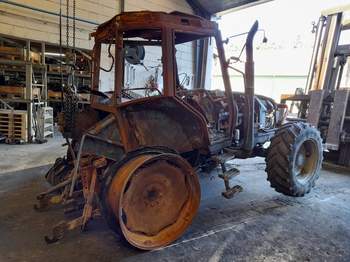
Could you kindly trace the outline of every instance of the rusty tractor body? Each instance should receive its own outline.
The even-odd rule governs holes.
[[[66,231],[78,227],[85,229],[88,221],[102,214],[112,229],[122,234],[129,243],[138,248],[149,250],[164,246],[179,238],[190,224],[199,206],[201,193],[199,183],[200,170],[208,172],[217,167],[222,168],[218,176],[223,179],[225,187],[223,197],[230,198],[243,189],[239,185],[231,186],[229,180],[239,174],[239,170],[228,166],[226,162],[235,158],[266,157],[268,180],[277,191],[292,196],[302,196],[310,191],[318,176],[322,159],[321,142],[318,131],[306,123],[294,123],[283,125],[283,109],[270,98],[254,94],[253,38],[259,27],[257,21],[246,36],[246,57],[244,77],[245,93],[232,92],[228,70],[232,64],[225,58],[224,43],[216,23],[199,17],[185,14],[142,11],[123,13],[100,25],[92,35],[96,41],[93,50],[93,80],[91,94],[91,105],[79,111],[72,104],[72,94],[65,94],[65,112],[61,119],[61,128],[68,145],[67,157],[58,159],[45,177],[54,187],[39,195],[37,209],[44,209],[53,204],[63,204],[67,213],[83,209],[82,214],[74,220],[62,222],[55,226],[51,237],[45,237],[48,244],[61,239]],[[215,39],[225,90],[185,89],[179,78],[177,54],[188,42],[211,38]],[[125,68],[146,68],[148,73],[151,67],[145,63],[145,47],[154,52],[157,47],[161,54],[155,76],[150,77],[146,85],[133,87]],[[104,44],[108,46],[108,52],[115,74],[113,92],[101,92],[101,70],[108,71],[101,64],[101,56]],[[156,75],[161,75],[161,81],[156,81]]]

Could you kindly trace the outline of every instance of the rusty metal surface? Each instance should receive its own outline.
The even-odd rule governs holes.
[[[123,130],[120,130],[125,134],[126,138],[121,137],[128,151],[133,150],[139,147],[148,146],[164,146],[175,149],[179,152],[187,152],[195,150],[208,151],[209,140],[205,121],[201,115],[175,98],[169,97],[154,97],[143,100],[139,100],[128,103],[119,107],[120,114],[123,119]]]
[[[149,155],[145,154],[135,158],[126,163],[118,172],[111,183],[108,192],[108,204],[118,220],[125,237],[131,244],[139,248],[148,250],[160,247],[170,243],[179,237],[191,222],[199,206],[200,198],[200,192],[198,179],[197,175],[189,164],[180,157],[173,154],[167,154]]]
[[[185,14],[142,11],[143,12],[128,12],[118,15],[98,27],[92,35],[95,39],[94,56],[93,89],[98,90],[99,82],[99,67],[101,52],[101,44],[115,44],[115,75],[113,99],[102,102],[95,96],[91,97],[91,104],[93,108],[114,114],[119,131],[121,141],[127,151],[132,151],[139,147],[146,146],[160,145],[175,149],[180,152],[189,152],[195,150],[208,153],[210,142],[205,120],[208,114],[204,115],[198,107],[192,106],[195,102],[191,104],[187,103],[188,99],[179,99],[180,93],[176,81],[175,73],[176,69],[174,44],[191,41],[209,36],[215,37],[221,63],[225,86],[225,111],[228,115],[227,123],[221,123],[220,130],[225,132],[227,141],[231,141],[237,120],[237,110],[234,104],[230,82],[228,75],[228,66],[226,60],[220,32],[216,23],[202,18]],[[153,40],[153,44],[159,43],[162,49],[163,79],[164,89],[160,98],[148,97],[125,103],[121,103],[123,75],[123,52],[124,44],[128,41],[128,37],[139,37],[146,45]],[[177,103],[176,107],[167,103],[167,97],[171,97]],[[157,106],[153,99],[159,100],[162,105]],[[132,113],[131,108],[141,108]],[[149,108],[153,106],[153,110],[146,108],[146,103]],[[145,19],[150,22],[145,24]],[[131,110],[126,110],[127,106]],[[221,147],[227,144],[223,143]]]
[[[100,189],[98,176],[108,163],[104,157],[84,156],[80,162],[79,177],[81,182],[82,190],[77,190],[76,187],[72,195],[68,193],[74,182],[72,176],[67,180],[58,185],[50,191],[41,194],[37,197],[41,204],[36,209],[48,208],[48,204],[54,205],[52,204],[78,205],[77,201],[82,195],[84,199],[84,204],[80,207],[84,208],[80,217],[67,221],[61,221],[53,227],[52,234],[51,236],[46,236],[45,241],[49,244],[54,243],[63,238],[67,231],[71,231],[79,227],[83,231],[90,219],[96,216],[100,216],[100,212],[96,200]],[[65,188],[61,194],[50,194],[55,192],[55,190],[61,187]],[[79,209],[77,206],[73,210]]]
[[[103,156],[116,161],[120,159],[124,153],[124,147],[121,141],[118,127],[114,115],[109,115],[93,125],[86,131],[80,139],[81,148],[82,154],[86,154]]]
[[[121,30],[144,30],[150,28],[159,28],[166,27],[184,31],[193,32],[205,36],[212,35],[213,30],[217,30],[217,24],[215,23],[200,17],[187,14],[176,13],[176,12],[168,14],[163,12],[140,11],[138,12],[125,12],[117,15],[108,21],[100,25],[95,32],[91,34],[97,41],[109,41],[113,36],[117,34],[116,23]],[[148,20],[148,24],[144,22]],[[179,40],[180,44],[183,40]]]
[[[245,85],[245,95],[244,118],[244,130],[245,130],[244,149],[247,151],[252,151],[255,145],[254,140],[254,110],[255,106],[254,87],[254,71],[253,48],[253,43],[254,37],[257,32],[258,28],[258,20],[254,24],[248,33],[246,41],[246,57],[247,61],[245,63],[245,73],[244,77]]]

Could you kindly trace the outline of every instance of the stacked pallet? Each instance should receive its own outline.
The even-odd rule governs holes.
[[[62,73],[64,73],[65,74],[70,72],[70,67],[66,65],[59,66],[61,65],[58,64],[49,64],[48,66],[48,70],[49,72],[60,73],[62,69]]]
[[[48,98],[49,100],[53,100],[60,101],[62,95],[60,91],[56,91],[48,90]],[[90,101],[90,94],[86,93],[79,93],[77,94],[79,101],[88,102]]]
[[[28,142],[27,123],[27,112],[22,110],[16,110],[0,109],[0,133],[6,137],[6,141],[9,143],[18,142]]]
[[[25,58],[25,52],[23,48],[10,47],[0,46],[0,57],[1,59],[12,60],[24,60]]]
[[[15,99],[25,99],[27,90],[25,87],[13,86],[0,86],[0,98]],[[38,98],[40,95],[40,88],[32,88],[32,92],[33,98]]]
[[[62,93],[59,91],[48,90],[48,99],[53,100],[61,100]]]
[[[0,58],[2,59],[11,60],[24,61],[26,57],[26,50],[27,49],[14,47],[0,46]],[[40,53],[30,51],[30,58],[33,63],[40,63],[41,61],[41,57]]]

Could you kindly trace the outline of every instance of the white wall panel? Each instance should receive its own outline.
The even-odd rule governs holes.
[[[193,12],[191,8],[186,1],[182,0],[145,0],[141,1],[135,0],[126,0],[125,9],[125,11],[137,11],[141,10],[160,11],[169,12],[174,11],[178,11],[192,14]]]

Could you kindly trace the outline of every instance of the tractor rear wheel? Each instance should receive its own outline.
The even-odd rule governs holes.
[[[275,190],[286,195],[298,197],[303,196],[310,192],[311,188],[315,186],[315,182],[318,178],[322,163],[323,158],[322,151],[322,140],[319,131],[307,123],[297,122],[299,123],[288,123],[279,129],[271,140],[271,142],[266,159],[266,171],[268,176],[267,179]]]
[[[178,155],[169,153],[151,154],[146,153],[136,156],[125,163],[119,168],[106,189],[105,205],[111,212],[114,217],[114,224],[118,223],[125,238],[132,245],[140,249],[149,250],[165,246],[180,237],[190,224],[196,213],[200,202],[200,189],[197,175],[187,161]]]

